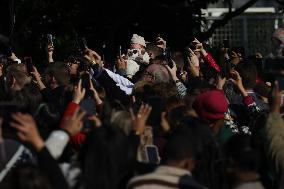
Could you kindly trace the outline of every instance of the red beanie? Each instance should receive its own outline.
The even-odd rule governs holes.
[[[224,113],[227,112],[228,108],[228,103],[223,91],[221,90],[212,90],[203,93],[197,96],[193,104],[193,107],[196,112],[200,118],[204,119],[211,122],[220,119],[224,118]]]

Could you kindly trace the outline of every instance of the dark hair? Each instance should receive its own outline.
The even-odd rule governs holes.
[[[191,139],[191,133],[186,131],[188,131],[186,127],[179,127],[173,131],[169,137],[167,142],[164,148],[162,159],[162,163],[166,163],[170,161],[181,161],[188,158],[194,158],[195,155],[194,150],[194,145],[192,140]]]
[[[180,126],[179,124],[178,129],[183,129],[180,131],[185,133],[192,142],[193,148],[193,155],[196,161],[195,169],[193,171],[193,175],[196,180],[209,188],[218,189],[226,187],[226,179],[224,179],[225,174],[224,167],[224,162],[222,154],[217,142],[214,137],[210,128],[207,124],[197,118],[191,117],[187,117],[182,120]]]
[[[236,69],[239,73],[242,79],[243,84],[246,89],[250,89],[254,88],[254,87],[256,83],[257,75],[257,71],[255,65],[249,62],[243,62],[239,64],[238,64],[236,68]]]
[[[51,185],[48,180],[38,169],[38,168],[32,165],[23,164],[23,165],[18,166],[15,168],[8,174],[3,183],[0,184],[1,189],[52,189]]]
[[[251,137],[247,135],[242,134],[238,134],[233,136],[226,142],[225,146],[225,150],[227,162],[227,166],[231,167],[232,168],[238,168],[238,170],[247,171],[258,171],[259,163],[259,154],[257,149],[253,146]]]
[[[154,57],[156,57],[162,54],[163,54],[163,49],[154,44],[148,44],[146,48],[146,51],[149,52],[151,51],[154,55]]]
[[[54,77],[57,82],[58,85],[61,86],[67,85],[69,83],[70,77],[69,71],[66,63],[62,62],[57,62],[50,64],[47,68],[45,72],[45,73],[51,76],[52,77]]]
[[[190,113],[188,108],[186,108],[188,107],[184,105],[180,105],[176,107],[171,109],[168,113],[168,117],[170,126],[172,127],[176,127],[185,116],[189,116]]]
[[[9,83],[11,79],[11,77],[14,77],[21,89],[22,88],[27,84],[30,83],[30,79],[29,79],[27,70],[25,64],[12,64],[7,67],[6,72],[7,79],[9,84],[8,84],[10,87],[11,83]]]
[[[154,83],[151,87],[155,94],[155,95],[159,96],[164,99],[167,98],[174,96],[177,96],[178,94],[176,87],[174,83]]]
[[[27,84],[19,91],[11,91],[7,96],[5,99],[5,101],[7,101],[11,102],[16,105],[17,105],[18,109],[26,113],[34,114],[37,109],[39,105],[42,101],[42,96],[38,88],[38,87],[31,83],[32,84]]]
[[[58,110],[53,106],[50,104],[43,103],[41,104],[40,104],[36,112],[35,113],[35,119],[39,128],[38,128],[41,134],[44,138],[48,136],[49,133],[57,128],[60,122],[60,114]]]
[[[34,114],[36,111],[38,107],[42,101],[42,96],[38,87],[34,84],[26,84],[21,91],[26,100],[27,105],[28,107],[29,113]]]
[[[101,189],[113,189],[118,188],[124,178],[127,174],[129,170],[129,165],[131,161],[132,156],[129,144],[127,138],[119,129],[104,125],[104,126],[95,129],[89,133],[79,155],[79,160],[81,165],[82,173],[79,180],[79,185],[83,185],[84,189],[94,188],[94,186]]]

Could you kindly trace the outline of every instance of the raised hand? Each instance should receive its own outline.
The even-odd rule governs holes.
[[[161,126],[164,132],[168,132],[170,130],[170,126],[168,121],[167,118],[167,113],[166,112],[162,112],[161,117]]]
[[[75,136],[77,134],[81,131],[83,126],[83,122],[82,120],[86,113],[87,112],[83,111],[79,108],[77,108],[71,117],[66,118],[64,122],[64,124],[62,128],[68,132],[71,136]]]
[[[157,46],[163,49],[164,50],[165,50],[167,46],[166,47],[166,42],[163,38],[159,37],[157,37],[156,42]]]
[[[91,61],[93,64],[101,64],[102,59],[101,58],[101,57],[98,53],[93,50],[87,48],[85,51],[85,55],[84,57]]]
[[[91,116],[87,119],[95,122],[95,125],[97,128],[102,126],[102,122],[97,116],[93,115]]]
[[[116,67],[119,71],[119,69],[124,70],[128,69],[127,68],[127,61],[123,58],[120,56],[118,56],[117,59],[116,63]]]
[[[194,65],[189,57],[187,57],[188,62],[189,64],[188,63],[189,67],[189,70],[193,78],[194,77],[199,77],[200,74],[199,69],[195,66]]]
[[[0,76],[4,75],[3,74],[3,66],[4,68],[3,64],[0,64]]]
[[[54,46],[52,44],[48,44],[47,49],[48,58],[48,62],[50,63],[54,62],[53,58]]]
[[[195,37],[193,42],[192,42],[195,46],[196,47],[195,51],[200,51],[204,49],[203,46],[203,44],[197,39]]]
[[[131,108],[130,111],[130,112],[133,123],[134,129],[136,133],[136,134],[140,135],[143,134],[146,126],[146,123],[150,114],[152,110],[152,107],[148,105],[141,105],[141,106],[136,116]]]
[[[242,81],[242,79],[238,72],[234,70],[233,69],[230,73],[232,78],[228,80],[230,80],[234,85],[236,85],[244,97],[248,96],[246,90],[244,88]]]
[[[199,67],[199,59],[198,58],[192,49],[189,48],[188,51],[189,49],[189,54],[190,58],[189,56],[190,60],[195,67]]]
[[[204,56],[208,55],[207,54],[207,53],[204,48],[203,45],[198,39],[194,38],[194,41],[192,42],[195,46],[196,49],[194,51],[195,53],[199,52]]]
[[[177,67],[174,61],[172,61],[173,65],[173,66],[171,69],[167,64],[166,67],[170,73],[172,77],[173,81],[175,81],[179,80],[177,76]]]
[[[96,90],[93,85],[93,83],[90,77],[90,90],[93,91],[94,97],[96,101],[96,104],[99,105],[103,103],[103,102],[99,96],[98,92]]]
[[[40,151],[44,146],[44,142],[39,133],[37,129],[37,127],[35,121],[32,116],[28,114],[17,113],[12,115],[13,121],[10,123],[11,127],[15,128],[17,130],[17,134],[20,139],[24,142],[27,142],[33,145],[37,151]]]
[[[34,65],[33,70],[33,72],[31,72],[32,76],[35,78],[36,82],[39,87],[40,90],[42,90],[46,88],[45,84],[42,82],[41,77],[41,76],[38,71],[36,67]]]
[[[219,74],[217,81],[217,85],[216,88],[220,90],[223,90],[223,86],[224,86],[226,81],[226,77],[222,78]]]
[[[83,88],[82,87],[82,81],[80,78],[78,85],[74,87],[74,91],[73,102],[77,104],[79,104],[84,97],[85,95],[86,90]]]

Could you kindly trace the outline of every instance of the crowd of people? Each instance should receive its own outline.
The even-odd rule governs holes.
[[[32,65],[30,59],[18,59],[15,51],[8,54],[3,52],[0,57],[0,189],[62,189],[73,188],[88,189],[92,188],[107,189],[179,188],[198,189],[206,188],[215,189],[262,189],[283,188],[282,171],[284,167],[284,124],[281,113],[282,101],[279,85],[261,66],[264,59],[260,53],[249,57],[239,48],[229,48],[224,46],[219,49],[210,49],[196,38],[186,47],[186,51],[169,49],[165,39],[158,37],[156,41],[148,42],[141,36],[133,34],[128,51],[118,53],[115,63],[106,65],[101,55],[85,46],[75,54],[71,54],[67,60],[53,60],[53,54],[57,51],[51,42],[47,46],[48,58],[37,65]],[[284,42],[283,29],[277,29],[272,38],[275,47],[270,57],[282,56],[282,49]]]

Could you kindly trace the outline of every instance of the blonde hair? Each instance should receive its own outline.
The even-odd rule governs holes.
[[[117,111],[113,113],[111,117],[111,124],[115,127],[119,128],[120,129],[128,136],[132,130],[133,128],[133,126],[131,116],[129,112],[125,111]]]
[[[7,69],[7,75],[9,79],[11,76],[15,78],[16,81],[20,88],[22,88],[31,81],[29,75],[28,77],[28,73],[25,65],[23,64],[12,64],[14,65],[10,65]]]

